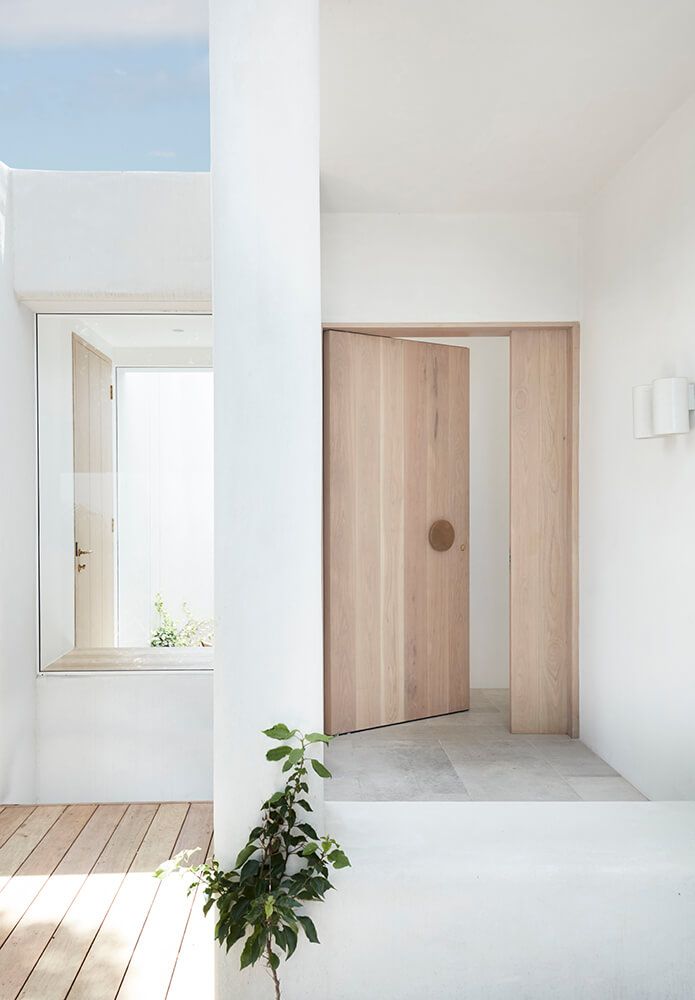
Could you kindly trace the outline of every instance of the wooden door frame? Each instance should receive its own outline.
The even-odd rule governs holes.
[[[570,467],[569,471],[570,489],[570,633],[568,639],[570,652],[569,703],[569,736],[579,738],[579,562],[578,539],[579,504],[579,465],[580,327],[578,322],[525,322],[521,323],[365,323],[356,324],[323,323],[321,329],[396,338],[418,338],[503,337],[510,339],[514,330],[551,330],[569,333],[571,367],[569,383],[571,393],[569,419],[570,435]],[[510,405],[512,387],[510,383]]]

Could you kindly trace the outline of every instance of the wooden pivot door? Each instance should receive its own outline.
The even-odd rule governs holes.
[[[75,647],[80,648],[112,647],[115,643],[114,626],[114,510],[112,361],[73,334],[74,499],[75,547],[74,553],[75,579]]]
[[[510,466],[510,681],[511,731],[521,733],[552,733],[578,735],[576,665],[576,542],[578,358],[577,335],[570,329],[531,329],[511,331]]]
[[[464,710],[469,707],[469,553],[469,351],[463,348],[327,330],[324,336],[325,480],[324,490],[325,616],[325,725],[331,735]]]

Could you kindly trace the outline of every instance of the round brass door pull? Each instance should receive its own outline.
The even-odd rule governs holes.
[[[455,532],[452,525],[449,521],[442,519],[434,522],[429,529],[429,543],[434,550],[442,552],[450,549],[454,542],[455,536]]]

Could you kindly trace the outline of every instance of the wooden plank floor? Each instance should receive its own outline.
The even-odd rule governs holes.
[[[209,853],[212,841],[212,806],[208,803],[128,804],[47,806],[0,806],[0,1000],[189,1000],[212,1000],[214,950],[211,917],[203,918],[200,894],[187,894],[187,881],[174,875],[161,882],[151,876],[162,861],[184,849],[201,848],[200,857]]]

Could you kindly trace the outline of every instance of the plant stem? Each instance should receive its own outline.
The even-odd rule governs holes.
[[[266,942],[266,951],[268,958],[268,967],[273,981],[275,992],[275,1000],[281,1000],[280,982],[276,971],[272,964],[271,959],[272,952],[270,938],[269,936]]]

